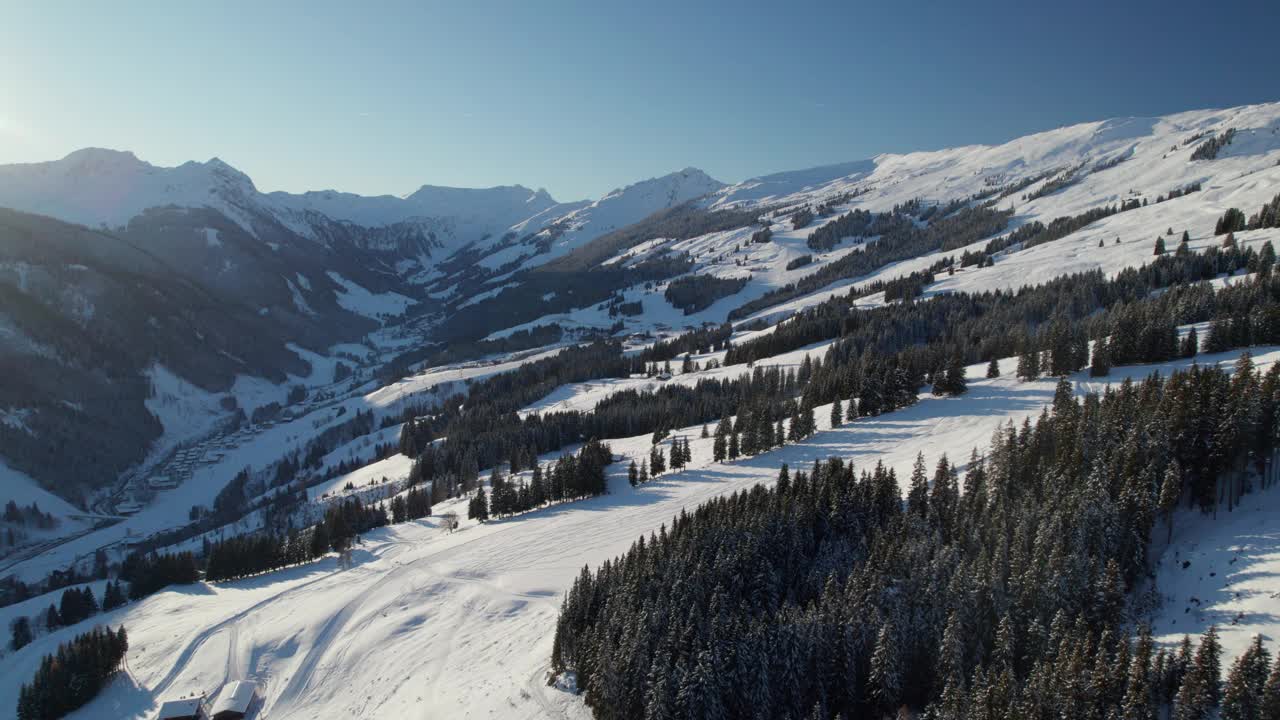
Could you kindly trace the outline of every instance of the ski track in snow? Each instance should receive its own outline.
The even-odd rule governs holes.
[[[650,447],[648,435],[609,441],[621,461],[610,467],[610,494],[480,525],[468,522],[449,535],[435,526],[440,512],[463,510],[457,500],[436,506],[436,517],[373,531],[353,550],[353,567],[342,571],[334,558],[230,583],[175,588],[44,638],[18,653],[0,659],[0,697],[11,697],[25,673],[13,672],[55,642],[96,622],[127,625],[132,639],[128,662],[136,685],[118,681],[73,718],[101,717],[106,708],[121,718],[147,718],[159,700],[197,692],[213,692],[225,681],[243,678],[261,683],[264,716],[284,720],[318,715],[367,718],[471,717],[586,718],[588,712],[579,699],[544,683],[560,598],[585,565],[596,567],[684,511],[720,495],[773,481],[782,462],[797,470],[835,454],[865,469],[882,461],[905,479],[918,451],[932,463],[942,452],[961,464],[1003,424],[1035,416],[1051,401],[1056,383],[1052,378],[1026,383],[1011,378],[979,379],[986,365],[969,366],[970,392],[961,398],[922,397],[915,406],[829,428],[829,406],[815,409],[819,432],[809,440],[731,463],[711,463],[711,439],[699,438],[700,426],[675,432],[691,438],[692,466],[632,489],[625,480],[627,457],[642,457]],[[1077,393],[1100,389],[1108,383],[1188,366],[1188,360],[1116,369],[1108,379],[1076,375]],[[1280,360],[1280,348],[1254,348],[1259,366]],[[1197,357],[1200,363],[1232,364],[1239,353]],[[1015,360],[1001,362],[1007,372]]]

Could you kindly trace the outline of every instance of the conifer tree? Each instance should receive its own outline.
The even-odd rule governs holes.
[[[1263,700],[1270,667],[1270,653],[1263,647],[1261,637],[1255,635],[1253,641],[1243,654],[1235,660],[1228,674],[1223,692],[1221,712],[1221,720],[1262,720]]]
[[[1159,256],[1163,255],[1166,251],[1165,245],[1163,237],[1157,237],[1154,248],[1154,255]]]
[[[671,444],[670,457],[669,456],[670,466],[673,470],[678,470],[684,467],[684,453],[681,438],[674,438]]]
[[[659,445],[655,445],[651,448],[649,462],[651,475],[655,477],[666,471],[666,458],[663,450]]]
[[[1191,358],[1198,354],[1199,348],[1198,334],[1196,328],[1192,327],[1187,334],[1182,339],[1180,343],[1179,353],[1182,358]]]
[[[1276,251],[1271,241],[1267,240],[1263,245],[1258,257],[1259,273],[1265,277],[1270,275],[1276,262]]]
[[[1175,701],[1174,720],[1203,720],[1210,717],[1213,712],[1218,709],[1221,693],[1220,662],[1221,649],[1217,637],[1216,627],[1211,626],[1202,637],[1190,666],[1187,670]]]
[[[429,516],[431,513],[431,507],[429,495],[423,490],[419,488],[412,488],[406,495],[404,503],[405,520],[414,520]]]
[[[1278,656],[1265,683],[1260,704],[1260,720],[1280,720],[1280,658]]]
[[[633,487],[637,486],[639,479],[639,472],[637,464],[633,458],[629,466],[628,475],[629,484]]]
[[[32,641],[33,637],[30,621],[26,615],[19,615],[12,620],[10,624],[11,634],[10,648],[14,651],[26,646]]]
[[[986,378],[991,379],[1000,377],[999,359],[993,357],[988,363],[986,373]]]
[[[103,611],[109,611],[121,606],[125,603],[126,599],[124,594],[120,587],[119,583],[114,581],[108,581],[104,591],[102,606]]]
[[[877,636],[870,662],[870,673],[868,679],[869,693],[879,716],[889,715],[896,711],[902,692],[902,681],[899,654],[891,626],[887,623],[882,625]]]
[[[16,717],[20,720],[42,720],[62,717],[89,702],[117,670],[128,648],[128,639],[123,626],[114,632],[109,628],[98,627],[86,633],[78,635],[69,642],[59,645],[56,653],[43,658],[31,681],[21,686],[17,702]]]
[[[1107,337],[1101,337],[1094,342],[1092,357],[1090,364],[1090,375],[1093,377],[1103,377],[1109,375],[1111,368],[1109,341]]]
[[[925,460],[922,451],[917,456],[911,476],[908,497],[908,510],[917,516],[924,517],[928,515],[928,498],[929,488]]]
[[[1218,353],[1228,351],[1233,345],[1231,323],[1229,319],[1220,317],[1213,320],[1210,325],[1209,332],[1205,345],[1205,351],[1209,353]]]
[[[308,553],[311,558],[317,558],[326,554],[330,549],[330,541],[325,523],[321,522],[313,526],[308,538]],[[129,594],[134,595],[132,587]]]
[[[1020,354],[1017,367],[1017,377],[1022,380],[1027,381],[1037,379],[1040,374],[1040,370],[1039,353],[1029,344],[1026,349]]]
[[[470,500],[468,510],[468,518],[484,522],[489,519],[489,502],[483,487],[479,487],[474,497]]]
[[[1158,704],[1155,699],[1152,676],[1150,668],[1154,647],[1154,643],[1149,625],[1143,624],[1139,629],[1139,635],[1127,668],[1127,681],[1124,688],[1124,695],[1121,702],[1124,720],[1156,720]],[[1103,672],[1108,672],[1104,667]]]
[[[837,397],[832,404],[830,415],[830,424],[832,428],[838,428],[842,423],[844,414],[841,400]]]
[[[945,391],[947,395],[956,396],[963,394],[967,391],[967,383],[964,366],[959,355],[951,355],[945,373]]]
[[[1167,467],[1160,488],[1158,499],[1158,509],[1163,514],[1167,529],[1166,544],[1171,543],[1173,526],[1173,514],[1176,509],[1178,501],[1181,495],[1182,485],[1181,472],[1176,462],[1171,462]]]

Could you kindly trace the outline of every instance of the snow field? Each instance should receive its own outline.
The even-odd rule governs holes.
[[[986,365],[968,367],[969,393],[956,399],[925,396],[913,407],[829,429],[829,406],[815,409],[819,432],[807,441],[730,463],[711,463],[711,439],[700,439],[700,425],[673,432],[690,439],[693,460],[689,467],[632,489],[625,478],[629,458],[644,459],[650,446],[648,435],[607,441],[623,460],[610,467],[610,494],[484,524],[467,521],[451,535],[435,527],[440,514],[453,510],[465,518],[465,498],[435,506],[433,518],[370,532],[354,552],[354,568],[341,571],[333,558],[236,582],[171,589],[88,622],[125,623],[131,636],[130,671],[75,717],[145,717],[159,700],[194,692],[210,692],[226,680],[246,678],[260,683],[269,718],[302,718],[319,714],[371,718],[438,717],[446,713],[468,717],[587,717],[577,698],[544,686],[543,680],[559,599],[585,564],[594,567],[626,550],[640,535],[653,532],[679,512],[717,496],[775,480],[782,462],[796,470],[836,454],[864,469],[882,461],[905,482],[918,451],[932,464],[943,453],[962,465],[1001,425],[1037,415],[1052,398],[1055,380],[980,379]],[[61,630],[0,661],[0,698],[11,697],[32,662],[77,628]],[[1077,373],[1077,393],[1191,364],[1179,361],[1162,365],[1117,368],[1108,379],[1088,379]],[[1262,367],[1280,358],[1280,348],[1256,348],[1253,353]],[[1198,358],[1200,362],[1233,363],[1239,352]],[[1007,374],[1016,362],[1011,357],[1000,364]]]

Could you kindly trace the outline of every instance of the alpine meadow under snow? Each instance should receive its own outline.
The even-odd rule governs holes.
[[[1280,103],[1078,124],[993,145],[877,157],[725,184],[692,167],[620,188],[595,201],[564,202],[519,185],[474,190],[426,186],[403,197],[258,191],[249,177],[217,159],[162,169],[123,152],[87,148],[55,162],[0,166],[0,363],[21,381],[0,387],[0,539],[0,621],[13,635],[0,652],[0,713],[46,718],[64,679],[41,661],[97,626],[128,631],[123,660],[68,718],[153,718],[165,700],[214,696],[231,681],[253,682],[257,717],[765,718],[910,717],[1280,718],[1280,676],[1250,644],[1280,655],[1280,491],[1274,488],[1280,437]],[[81,459],[57,457],[67,438],[93,433]]]

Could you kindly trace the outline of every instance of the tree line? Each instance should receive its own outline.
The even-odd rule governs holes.
[[[743,277],[727,278],[705,275],[691,275],[677,278],[669,282],[664,292],[664,298],[673,306],[682,310],[685,315],[690,315],[704,310],[720,299],[736,294],[743,289],[750,280],[750,275]]]
[[[599,495],[607,492],[606,468],[613,462],[612,451],[608,445],[594,439],[589,441],[575,454],[566,454],[544,467],[534,459],[530,482],[503,475],[500,468],[495,467],[490,476],[490,490],[487,495],[483,487],[478,487],[468,504],[468,518],[484,522],[492,518],[507,517],[531,511],[552,503],[568,501]],[[516,465],[512,470],[513,474],[520,465]]]
[[[565,599],[550,658],[555,672],[573,671],[596,718],[727,717],[882,717],[907,709],[934,718],[1174,717],[1203,719],[1221,706],[1224,717],[1244,718],[1280,693],[1280,674],[1265,661],[1264,651],[1250,650],[1222,685],[1215,632],[1174,652],[1156,648],[1147,629],[1130,638],[1129,626],[1137,617],[1128,595],[1145,573],[1152,532],[1180,502],[1208,508],[1273,482],[1279,376],[1274,368],[1261,378],[1246,355],[1232,374],[1212,366],[1149,379],[1078,398],[1063,380],[1050,410],[1038,420],[1000,429],[985,456],[974,453],[963,470],[943,455],[930,474],[922,456],[907,481],[905,502],[895,473],[879,465],[859,472],[837,458],[815,464],[810,472],[781,471],[777,483],[708,502],[634,544],[625,555],[582,573]]]
[[[922,212],[919,201],[896,207],[888,213],[870,213],[864,210],[855,210],[828,223],[814,232],[819,238],[810,246],[818,251],[850,235],[877,239],[856,252],[851,252],[793,283],[774,290],[731,311],[729,320],[743,319],[761,310],[796,298],[822,288],[838,280],[863,276],[891,263],[939,251],[959,248],[1000,232],[1007,226],[1011,212],[995,210],[988,205],[960,207],[948,213],[934,213],[923,228],[916,223],[916,216]]]
[[[125,630],[123,626],[115,630],[99,627],[58,646],[56,652],[43,658],[31,681],[22,685],[17,702],[16,713],[17,720],[51,720],[62,717],[89,702],[100,690],[118,669],[128,649],[128,639]]]

